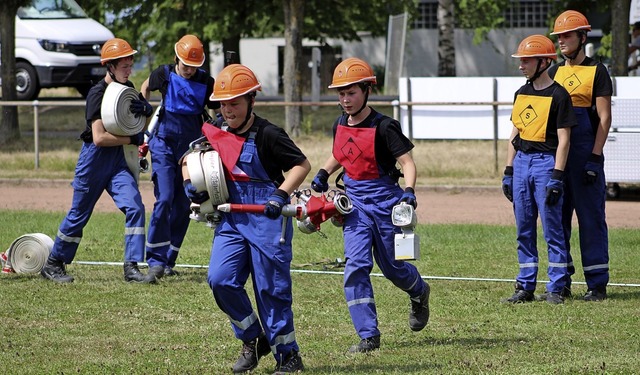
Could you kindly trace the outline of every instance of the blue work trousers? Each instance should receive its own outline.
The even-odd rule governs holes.
[[[546,196],[546,186],[550,178],[555,165],[555,157],[553,152],[539,152],[525,153],[518,150],[513,162],[514,175],[513,180],[513,202],[517,233],[517,251],[519,267],[519,273],[516,279],[522,286],[524,290],[532,292],[536,289],[539,262],[537,244],[537,220],[539,215],[542,225],[544,237],[548,248],[548,272],[549,281],[546,286],[548,292],[559,293],[563,290],[568,273],[567,268],[567,258],[568,254],[562,225],[562,196],[553,206],[545,204]]]
[[[609,264],[608,231],[605,211],[606,189],[606,182],[603,164],[596,167],[597,177],[594,183],[586,184],[584,180],[584,167],[592,151],[595,137],[590,124],[582,113],[576,110],[576,116],[580,113],[578,126],[572,129],[571,140],[571,146],[568,157],[566,171],[566,186],[563,210],[563,223],[566,241],[569,252],[569,277],[575,273],[570,250],[570,243],[572,227],[572,219],[574,210],[578,221],[580,252],[585,280],[589,289],[605,288],[609,280]]]
[[[154,185],[154,194],[156,199],[149,226],[146,245],[147,261],[150,266],[160,265],[173,267],[189,226],[190,202],[184,191],[182,171],[179,160],[188,149],[190,139],[181,139],[178,135],[174,138],[158,135],[151,139],[150,146],[152,161],[152,178]]]
[[[71,208],[60,225],[51,254],[53,258],[63,261],[68,264],[72,262],[75,257],[78,247],[83,235],[83,230],[88,222],[96,204],[102,194],[106,190],[120,211],[125,214],[124,243],[124,262],[144,262],[145,224],[145,210],[137,183],[126,163],[122,147],[98,147],[91,143],[85,143],[81,149],[72,185],[74,189]]]
[[[415,266],[409,262],[395,260],[395,234],[401,232],[400,228],[393,226],[391,219],[392,207],[398,204],[403,190],[388,176],[373,180],[357,181],[345,176],[346,192],[353,204],[353,211],[345,216],[344,231],[344,252],[345,256],[344,291],[351,318],[356,331],[361,338],[368,338],[379,334],[377,313],[370,276],[374,260],[386,278],[412,298],[419,297],[424,291],[426,285]]]

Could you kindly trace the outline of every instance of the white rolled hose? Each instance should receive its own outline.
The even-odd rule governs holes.
[[[204,151],[196,150],[186,156],[187,167],[191,182],[198,192],[208,191],[210,199],[200,204],[198,209],[201,214],[206,214],[214,212],[216,207],[220,204],[225,203],[229,197],[221,159],[217,151],[213,150]]]
[[[53,247],[54,242],[48,235],[41,233],[31,233],[19,237],[15,240],[7,251],[7,262],[5,266],[13,269],[14,272],[27,274],[32,273],[38,273],[42,270]]]
[[[135,89],[116,82],[112,82],[107,87],[105,91],[101,107],[101,113],[103,124],[107,132],[115,135],[124,136],[130,136],[138,134],[144,129],[146,122],[146,117],[142,115],[136,116],[131,112],[129,108],[133,100],[139,100],[138,93]]]

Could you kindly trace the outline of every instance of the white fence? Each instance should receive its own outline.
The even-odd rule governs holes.
[[[400,79],[400,119],[405,133],[416,139],[509,139],[513,125],[510,118],[515,91],[526,82],[524,77],[416,77]],[[640,77],[619,77],[614,79],[614,93],[617,98],[640,98]],[[617,128],[616,121],[621,119],[618,111],[613,118],[612,128]],[[640,120],[635,127],[640,128]]]

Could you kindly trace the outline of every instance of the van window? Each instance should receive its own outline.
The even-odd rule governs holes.
[[[22,19],[59,19],[82,18],[87,18],[86,14],[80,6],[73,0],[32,0],[30,4],[19,8],[17,12],[17,16]]]

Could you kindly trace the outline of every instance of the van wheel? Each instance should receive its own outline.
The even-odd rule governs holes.
[[[91,84],[83,84],[75,87],[77,91],[81,94],[83,98],[86,98],[92,86]]]
[[[16,87],[18,100],[33,100],[37,99],[40,91],[37,75],[35,69],[28,62],[16,62]]]

